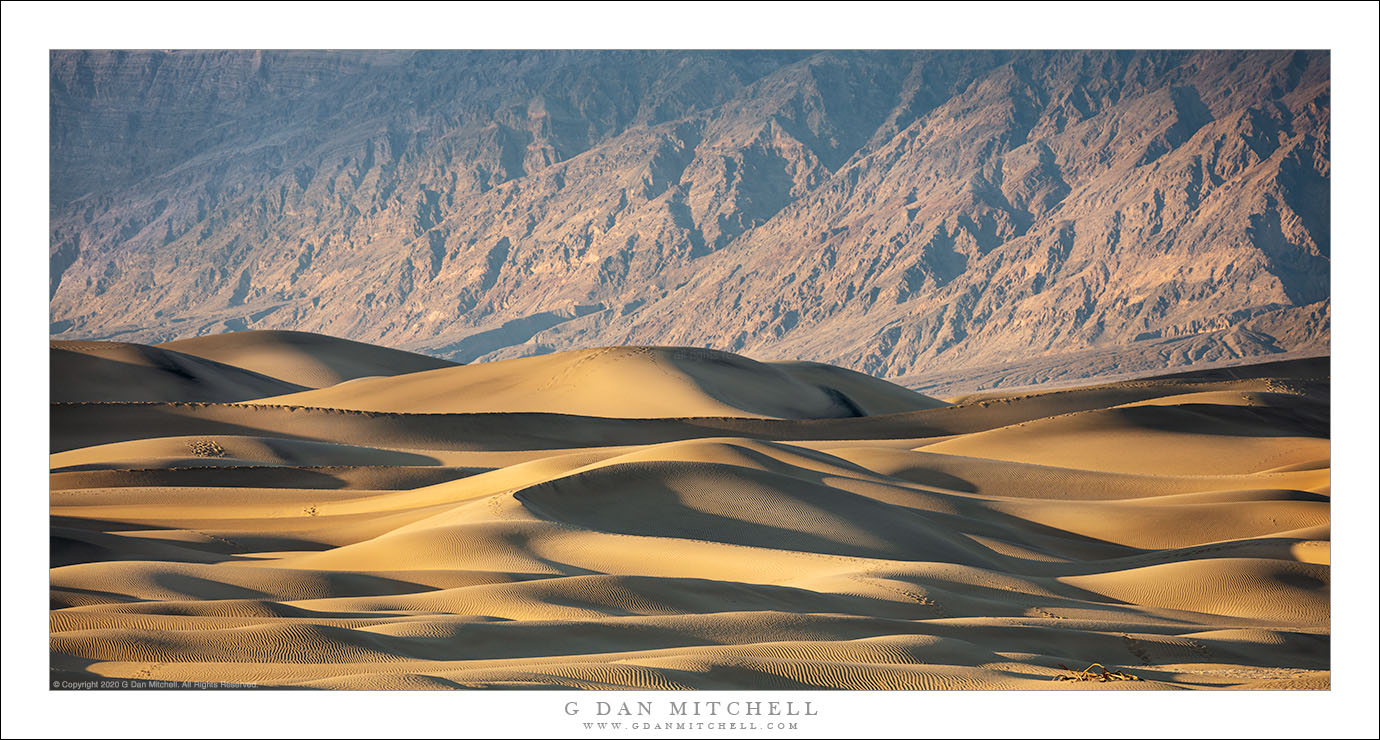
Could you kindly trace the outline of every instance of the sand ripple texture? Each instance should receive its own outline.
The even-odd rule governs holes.
[[[253,366],[236,367],[235,334],[176,348],[55,344],[51,452],[51,667],[55,678],[116,677],[309,688],[850,689],[1316,689],[1329,687],[1330,368],[1325,358],[1045,392],[975,395],[943,402],[846,370],[804,363],[760,363],[730,355],[659,348],[613,348],[473,366],[430,366],[423,360],[324,340],[255,347]],[[1094,662],[1144,679],[1102,683],[1053,680]],[[315,352],[330,372],[292,374]],[[89,377],[98,359],[120,372]]]

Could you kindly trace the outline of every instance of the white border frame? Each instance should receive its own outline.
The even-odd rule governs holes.
[[[602,736],[581,730],[562,710],[565,702],[665,700],[653,691],[599,695],[534,692],[425,693],[177,692],[48,692],[47,593],[46,549],[47,443],[46,373],[48,309],[46,296],[48,51],[54,48],[1072,48],[1276,48],[1331,49],[1333,86],[1333,255],[1334,491],[1333,690],[1326,692],[1077,693],[1073,692],[789,692],[784,699],[812,700],[822,713],[795,733],[716,733],[712,736],[858,737],[969,736],[1375,736],[1377,532],[1377,200],[1377,5],[1370,3],[655,3],[5,3],[3,7],[3,251],[3,467],[3,728],[5,736],[222,737],[272,733],[287,736]],[[702,701],[742,692],[700,692]],[[622,736],[707,734],[621,732]]]

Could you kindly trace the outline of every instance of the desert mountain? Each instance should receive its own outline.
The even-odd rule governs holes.
[[[243,329],[297,329],[405,349],[465,363],[614,345],[697,345],[768,360],[811,359],[937,389],[958,375],[1009,385],[1248,358],[1326,353],[1330,323],[1329,56],[1310,52],[993,52],[54,52],[51,58],[51,314],[53,338],[155,343]]]

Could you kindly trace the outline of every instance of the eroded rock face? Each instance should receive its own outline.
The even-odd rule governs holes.
[[[1327,351],[1329,321],[1329,61],[1326,53],[1248,52],[768,52],[150,53],[56,52],[52,58],[52,335],[154,342],[243,328],[308,330],[471,361],[611,344],[700,345],[767,359],[809,358],[886,376],[908,376],[1124,346],[1134,362],[1188,363],[1269,353]],[[1085,371],[1076,363],[1050,364],[1062,378]]]

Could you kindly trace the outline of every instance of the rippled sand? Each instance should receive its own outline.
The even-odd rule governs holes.
[[[759,363],[729,354],[661,348],[609,348],[466,367],[307,335],[247,333],[155,346],[54,342],[51,454],[51,662],[55,678],[123,677],[327,688],[444,688],[467,687],[972,689],[1323,688],[1329,687],[1329,370],[1326,358],[1041,393],[974,396],[942,402],[847,370],[806,363]],[[1053,679],[1097,662],[1142,681],[1068,682]]]

